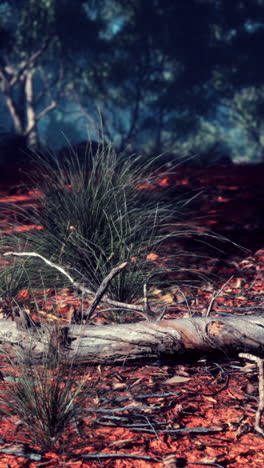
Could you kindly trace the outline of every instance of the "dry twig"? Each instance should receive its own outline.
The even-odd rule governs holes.
[[[258,377],[259,397],[259,401],[258,408],[256,413],[255,426],[255,430],[263,436],[264,436],[264,431],[261,426],[261,417],[263,413],[264,409],[264,360],[261,358],[257,356],[247,353],[239,353],[239,357],[253,361],[257,364],[259,373]]]
[[[56,269],[69,280],[71,284],[85,294],[93,297],[100,293],[101,297],[101,293],[100,289],[107,278],[111,277],[108,281],[106,287],[111,279],[120,271],[120,266],[115,268],[117,268],[117,272],[112,275],[113,269],[109,274],[104,280],[96,293],[87,287],[80,283],[74,280],[70,274],[61,266],[49,260],[43,256],[35,252],[14,252],[8,251],[3,254],[3,256],[31,257],[39,258],[40,259],[52,268]],[[119,308],[131,310],[138,312],[145,316],[146,319],[150,318],[145,314],[144,306],[125,303],[111,299],[105,295],[103,301],[103,302]],[[123,266],[121,269],[125,267]]]
[[[232,275],[222,286],[218,291],[213,293],[212,297],[210,302],[206,313],[205,316],[208,317],[210,313],[215,300],[222,292],[224,289],[232,279],[234,275]]]
[[[109,274],[105,277],[98,289],[93,300],[90,305],[86,314],[84,314],[84,317],[89,320],[93,314],[93,313],[103,297],[109,284],[114,277],[118,274],[127,266],[128,262],[123,262],[123,263],[116,267],[111,270]]]

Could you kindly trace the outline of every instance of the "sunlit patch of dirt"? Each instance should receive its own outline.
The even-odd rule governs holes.
[[[31,231],[34,229],[38,230],[42,230],[43,229],[41,225],[35,225],[33,224],[31,225],[15,226],[11,228],[2,229],[2,233],[20,232],[24,232]]]

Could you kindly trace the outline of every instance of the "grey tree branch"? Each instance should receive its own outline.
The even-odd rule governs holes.
[[[118,274],[127,266],[128,262],[124,262],[118,266],[110,271],[110,272],[104,279],[98,289],[95,295],[94,299],[91,303],[88,309],[87,313],[85,313],[85,317],[89,320],[93,314],[93,313],[103,297],[106,291],[108,286],[113,278]]]
[[[34,122],[28,127],[26,131],[25,136],[29,135],[31,131],[35,128],[37,121],[44,117],[46,114],[55,108],[57,104],[56,101],[52,101],[49,105],[44,108],[40,113],[34,116]]]
[[[39,254],[35,252],[14,252],[8,251],[3,254],[3,256],[31,257],[38,258],[44,262],[52,268],[56,269],[69,280],[72,285],[83,293],[89,296],[95,296],[95,292],[90,289],[82,284],[74,280],[70,274],[61,266],[51,261]],[[144,313],[144,306],[124,303],[123,302],[112,300],[106,296],[103,298],[103,302],[114,306],[119,308],[137,311]]]
[[[221,287],[218,291],[213,293],[212,296],[211,300],[210,302],[205,316],[209,316],[210,313],[212,309],[214,303],[217,297],[220,296],[220,295],[224,289],[233,278],[233,274]]]
[[[12,87],[22,78],[25,71],[28,70],[34,66],[38,59],[46,50],[47,49],[51,39],[47,39],[44,43],[42,47],[31,55],[27,60],[20,63],[20,69],[17,71],[13,73],[13,77],[10,81],[10,86]]]
[[[259,357],[252,354],[246,353],[239,353],[239,357],[253,361],[257,364],[259,374],[258,377],[259,397],[259,401],[258,408],[256,413],[255,426],[255,430],[263,436],[264,436],[264,431],[261,426],[261,417],[263,413],[264,409],[264,363],[263,359]]]

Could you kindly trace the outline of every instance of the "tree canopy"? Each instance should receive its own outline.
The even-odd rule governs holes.
[[[231,145],[236,146],[242,134],[246,144],[253,143],[255,158],[262,159],[262,125],[261,101],[264,70],[261,66],[264,29],[264,2],[257,0],[248,1],[210,0],[152,0],[132,0],[125,2],[118,0],[77,1],[71,0],[8,0],[0,2],[0,63],[1,105],[8,116],[9,129],[26,138],[33,147],[45,135],[48,144],[52,127],[83,137],[97,119],[99,106],[105,134],[122,149],[128,145],[147,151],[196,152],[207,154],[210,147]],[[243,106],[246,93],[252,97],[250,106]],[[238,120],[237,108],[248,114]],[[209,124],[211,132],[203,131]]]

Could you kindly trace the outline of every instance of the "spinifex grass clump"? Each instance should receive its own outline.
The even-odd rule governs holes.
[[[125,261],[129,262],[128,267],[119,274],[110,284],[108,294],[114,299],[129,302],[142,296],[143,285],[149,277],[155,278],[156,267],[145,259],[148,253],[157,248],[169,235],[168,226],[175,214],[183,205],[184,200],[163,203],[161,193],[141,189],[149,181],[152,161],[147,162],[139,157],[126,159],[116,153],[110,145],[102,144],[94,154],[88,148],[81,158],[73,151],[64,158],[58,158],[52,155],[36,155],[35,161],[36,169],[32,182],[42,193],[39,206],[29,212],[20,209],[20,213],[28,223],[42,226],[43,230],[33,230],[26,234],[27,242],[27,250],[34,251],[67,268],[75,279],[86,284],[95,291],[110,270]],[[46,285],[59,281],[58,272],[44,267],[42,273]],[[30,281],[36,274],[36,262],[29,261],[27,270]]]
[[[0,296],[2,305],[2,309],[7,315],[9,312],[10,307],[10,312],[13,307],[18,305],[17,301],[22,289],[26,289],[28,285],[28,279],[22,264],[14,264],[10,265],[6,268],[0,269]]]
[[[44,355],[41,365],[35,366],[24,360],[21,353],[12,358],[8,352],[6,356],[10,369],[8,378],[1,387],[0,396],[0,414],[18,418],[22,430],[25,431],[30,441],[45,451],[62,446],[62,439],[69,442],[77,433],[73,434],[83,415],[83,410],[87,399],[93,392],[87,384],[87,380],[74,369],[73,364],[64,364],[58,355],[50,367],[50,359],[48,355]]]
[[[45,287],[39,270],[33,264],[32,259],[25,258],[21,259],[9,260],[1,255],[10,250],[19,251],[27,250],[27,245],[18,237],[14,235],[2,235],[0,238],[0,256],[2,263],[0,270],[0,301],[2,314],[7,318],[21,315],[20,312],[23,308],[30,309],[33,305],[35,309],[38,305],[37,302],[46,295]],[[37,289],[32,289],[32,284],[37,284]],[[31,271],[31,276],[29,277],[28,271]]]

